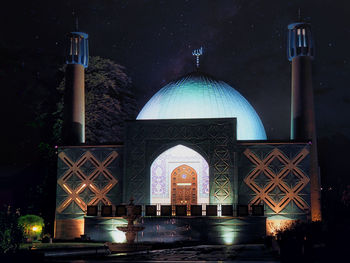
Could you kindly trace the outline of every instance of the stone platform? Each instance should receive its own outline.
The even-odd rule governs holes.
[[[166,217],[159,216],[155,217],[141,217],[138,225],[143,226],[145,229],[137,234],[136,242],[164,243],[193,241],[194,242],[204,242],[207,244],[228,244],[226,245],[261,242],[266,235],[266,217],[253,216],[243,217]],[[104,217],[84,216],[84,233],[94,241],[111,242],[124,242],[125,234],[117,230],[118,226],[126,225],[126,220],[120,217]]]

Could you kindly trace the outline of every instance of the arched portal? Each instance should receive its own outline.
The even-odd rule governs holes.
[[[196,201],[193,203],[202,204],[209,204],[209,167],[207,161],[197,152],[183,145],[178,145],[167,150],[158,156],[152,163],[150,173],[151,178],[150,189],[151,196],[150,197],[151,204],[169,204],[173,203],[172,196],[172,190],[174,174],[178,168],[188,168],[186,173],[181,174],[178,176],[187,175],[183,182],[178,178],[174,179],[181,181],[178,189],[175,190],[175,199],[178,192],[180,194],[177,190],[188,185],[181,185],[181,183],[192,184],[193,177],[187,177],[193,173],[197,176],[195,176],[196,185],[195,190],[191,189],[191,193],[192,198],[194,190]],[[190,182],[186,182],[186,177],[191,179]],[[179,200],[182,199],[178,195]]]

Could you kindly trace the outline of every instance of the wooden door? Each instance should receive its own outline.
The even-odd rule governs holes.
[[[195,170],[191,167],[187,165],[182,165],[177,167],[172,171],[171,178],[171,189],[172,197],[171,201],[172,205],[188,205],[188,206],[192,205],[197,204],[197,174]]]

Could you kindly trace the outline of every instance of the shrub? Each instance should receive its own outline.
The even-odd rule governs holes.
[[[18,223],[18,219],[19,215],[18,213],[13,213],[11,210],[10,206],[8,206],[7,209],[2,209],[0,212],[0,253],[8,253],[17,251],[21,242],[23,239],[22,230]]]
[[[22,227],[24,236],[26,237],[28,241],[37,240],[41,236],[44,225],[44,219],[39,216],[33,215],[27,214],[29,215],[21,216],[18,220],[18,224]]]

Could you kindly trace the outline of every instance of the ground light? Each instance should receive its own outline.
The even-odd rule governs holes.
[[[112,226],[111,230],[109,231],[109,235],[113,241],[113,242],[118,243],[126,243],[126,238],[125,233],[117,229],[118,226],[126,226],[126,224],[127,224],[125,220],[116,220],[112,219],[108,221]]]
[[[286,230],[287,228],[291,227],[295,220],[288,219],[288,218],[281,217],[277,217],[272,219],[268,219],[266,222],[266,231],[268,235],[270,235],[274,236],[280,231]]]
[[[113,242],[118,243],[124,243],[126,242],[126,238],[125,233],[121,231],[116,229],[116,230],[111,231],[110,234],[113,240]]]
[[[221,236],[223,244],[227,245],[231,245],[235,243],[235,229],[231,226],[219,226],[218,229],[221,233]]]

